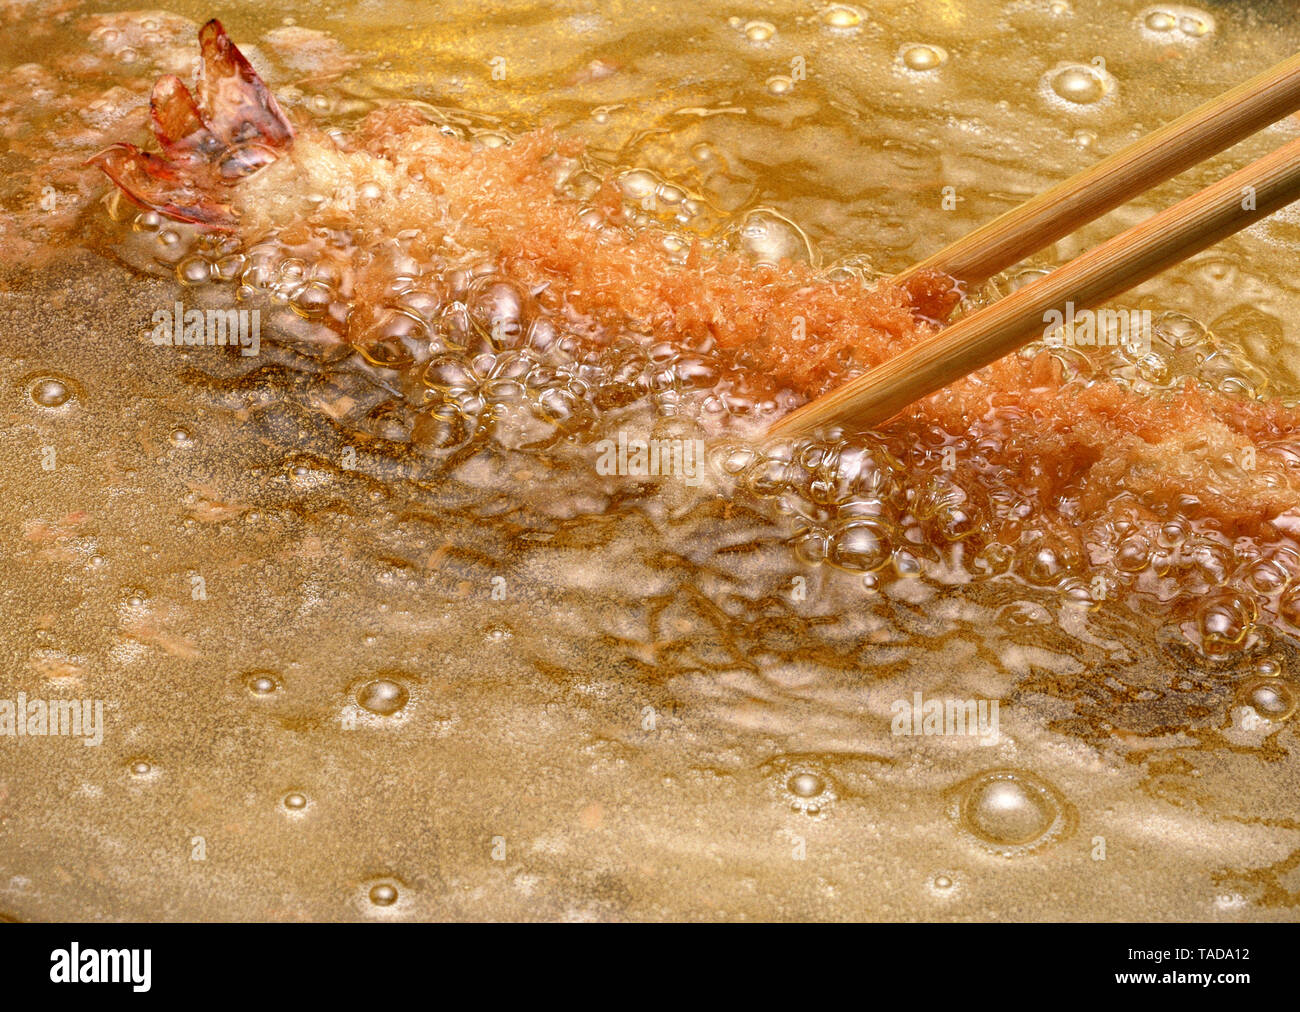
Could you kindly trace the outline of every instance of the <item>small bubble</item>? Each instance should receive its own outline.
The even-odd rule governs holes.
[[[776,28],[772,24],[762,21],[751,21],[744,26],[744,33],[749,41],[758,43],[770,41],[776,35]]]
[[[1093,104],[1105,96],[1107,89],[1105,79],[1093,68],[1077,65],[1072,65],[1059,70],[1052,75],[1050,83],[1053,92],[1061,98],[1073,103],[1081,105]]]
[[[1149,30],[1157,32],[1168,32],[1174,30],[1178,25],[1178,19],[1171,13],[1161,10],[1156,10],[1148,13],[1143,22]]]
[[[845,569],[863,572],[874,572],[893,559],[892,539],[885,527],[876,521],[864,519],[846,526],[833,533],[828,550],[828,559],[832,565]]]
[[[822,793],[825,788],[825,782],[815,774],[807,772],[803,772],[792,777],[787,785],[792,792],[802,798],[810,798]]]
[[[1222,656],[1244,649],[1250,645],[1252,630],[1258,618],[1258,608],[1254,598],[1244,594],[1225,590],[1204,597],[1198,617],[1197,629],[1201,648],[1208,654]]]
[[[293,792],[286,795],[283,800],[284,808],[294,811],[301,811],[307,807],[308,801],[305,795],[297,792]]]
[[[187,446],[191,444],[193,438],[191,433],[186,429],[181,426],[171,431],[169,439],[174,446]]]
[[[129,765],[129,769],[132,775],[138,778],[148,777],[153,771],[151,763],[144,759],[135,759]]]
[[[660,202],[671,206],[683,203],[687,195],[681,188],[670,184],[663,184],[658,191],[658,198]]]
[[[257,671],[245,675],[245,684],[249,692],[255,696],[264,697],[272,694],[278,690],[278,681],[271,672]]]
[[[761,208],[750,211],[743,220],[738,233],[738,246],[750,257],[759,263],[777,265],[784,259],[808,264],[813,258],[810,242],[804,232],[793,222],[771,210]]]
[[[53,377],[44,377],[34,382],[30,389],[30,396],[35,403],[43,407],[52,408],[60,407],[72,397],[72,389],[67,383],[60,379]]]
[[[639,201],[656,194],[659,184],[657,178],[650,172],[640,169],[633,169],[619,177],[619,183],[625,195],[632,200]]]
[[[366,683],[356,692],[356,701],[363,709],[381,716],[390,716],[395,714],[405,706],[409,698],[408,690],[398,682],[383,677]]]
[[[368,894],[370,902],[376,906],[385,907],[392,906],[398,899],[398,889],[390,883],[380,883],[371,887]]]
[[[1248,684],[1244,689],[1241,697],[1246,704],[1253,708],[1260,717],[1276,722],[1284,721],[1293,715],[1296,709],[1296,697],[1290,686],[1282,680],[1273,678],[1264,678]]]
[[[941,874],[934,877],[933,881],[933,885],[936,890],[943,891],[951,889],[953,885],[952,879],[946,875]]]
[[[899,57],[902,63],[910,70],[922,72],[936,69],[947,62],[948,54],[946,50],[938,46],[927,44],[912,44],[904,47],[900,52]]]
[[[790,77],[782,75],[777,75],[767,79],[766,86],[768,92],[774,95],[784,95],[790,93],[793,89],[793,82]]]
[[[855,7],[842,4],[835,4],[828,7],[823,11],[822,20],[828,26],[834,29],[843,30],[854,29],[860,26],[863,20],[863,13]]]
[[[328,310],[333,300],[333,294],[329,286],[321,282],[313,282],[303,286],[292,298],[291,305],[300,316],[309,319],[321,318]]]
[[[180,281],[189,285],[197,285],[209,282],[212,276],[212,266],[208,261],[197,255],[193,255],[182,259],[176,268],[177,276]]]

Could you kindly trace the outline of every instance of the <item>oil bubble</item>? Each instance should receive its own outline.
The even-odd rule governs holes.
[[[844,569],[862,572],[873,572],[891,561],[893,555],[892,538],[883,526],[875,522],[864,520],[844,527],[832,535],[828,552],[828,560],[834,565]]]
[[[73,390],[70,384],[59,377],[48,376],[37,379],[29,388],[30,397],[37,405],[48,408],[56,408],[65,404],[73,395]]]
[[[253,671],[244,676],[244,682],[249,692],[254,696],[263,697],[271,695],[278,691],[279,685],[277,678],[273,673],[265,671]]]
[[[1171,42],[1196,42],[1212,34],[1217,26],[1212,14],[1192,7],[1170,4],[1148,8],[1137,16],[1141,27],[1152,41]]]
[[[843,4],[833,4],[823,11],[822,20],[830,28],[840,30],[852,30],[860,26],[863,20],[863,14],[858,8]]]
[[[1290,685],[1280,679],[1272,678],[1263,678],[1251,682],[1244,686],[1240,696],[1242,702],[1252,708],[1260,717],[1273,722],[1282,722],[1291,717],[1296,711],[1296,696]]]
[[[373,885],[368,892],[368,899],[373,905],[381,907],[389,907],[396,903],[399,897],[398,889],[392,883],[384,882]]]
[[[1048,75],[1047,81],[1053,94],[1061,99],[1076,105],[1090,105],[1095,104],[1105,97],[1112,88],[1112,80],[1106,72],[1095,67],[1079,64],[1061,66]]]
[[[935,70],[948,61],[948,53],[944,48],[934,45],[921,43],[905,45],[899,52],[899,60],[907,69],[918,72],[922,72]]]
[[[621,175],[618,181],[621,188],[628,199],[635,201],[643,201],[655,194],[659,185],[659,180],[649,171],[642,169],[632,169]]]
[[[776,27],[770,23],[762,21],[751,21],[745,25],[743,31],[749,41],[759,43],[770,41],[776,35]]]
[[[1197,631],[1199,644],[1204,652],[1211,655],[1221,656],[1246,649],[1252,642],[1251,634],[1258,618],[1258,606],[1252,597],[1225,589],[1207,597],[1203,602],[1198,616]]]
[[[960,785],[952,792],[950,814],[960,827],[982,844],[1008,856],[1030,851],[1062,836],[1068,829],[1072,820],[1071,811],[1053,788],[1031,774],[1019,770],[1001,769],[980,774]]]
[[[785,260],[809,264],[812,259],[811,245],[805,233],[793,222],[771,210],[760,208],[749,211],[739,229],[738,244],[741,249],[758,263],[776,265]]]
[[[387,678],[379,678],[366,683],[357,690],[356,697],[357,704],[367,711],[380,716],[391,716],[399,712],[408,702],[409,692],[402,684]]]
[[[308,800],[306,796],[299,792],[291,792],[283,797],[283,804],[285,808],[291,811],[297,812],[305,810],[308,805]]]
[[[795,756],[777,758],[764,766],[764,773],[773,778],[776,797],[793,811],[812,817],[822,816],[838,799],[839,791],[836,784],[814,759]]]
[[[197,255],[191,255],[181,260],[176,267],[176,273],[179,280],[183,283],[191,286],[204,284],[212,280],[212,265],[202,257]]]
[[[1152,31],[1159,32],[1168,32],[1176,28],[1179,20],[1172,14],[1166,11],[1156,10],[1147,14],[1144,19],[1145,26]]]

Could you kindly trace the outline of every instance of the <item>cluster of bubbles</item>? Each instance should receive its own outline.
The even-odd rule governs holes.
[[[743,378],[727,371],[708,340],[691,347],[666,344],[632,331],[610,336],[541,307],[536,298],[486,259],[470,254],[456,261],[417,253],[410,238],[367,239],[344,230],[320,229],[309,235],[272,234],[244,247],[234,237],[204,234],[147,211],[132,218],[134,237],[151,260],[199,295],[233,287],[236,301],[251,306],[272,304],[276,339],[320,361],[339,374],[365,372],[371,382],[394,394],[363,417],[341,418],[389,442],[408,444],[431,453],[454,451],[486,436],[519,448],[537,448],[590,431],[601,413],[645,400],[663,414],[678,414],[688,400],[707,415],[748,414],[755,406]],[[661,230],[667,250],[684,250],[705,209],[689,193],[645,170],[631,170],[619,178],[631,217]],[[752,210],[721,241],[762,261],[811,258],[811,245],[796,225],[772,211]],[[355,288],[362,273],[383,283],[362,298]],[[564,182],[567,189],[581,191],[586,184],[579,173]],[[355,399],[365,409],[373,400]]]
[[[1222,335],[1182,311],[1149,309],[1149,328],[1145,316],[1133,317],[1136,308],[1120,307],[1125,316],[1096,316],[1094,332],[1084,338],[1080,333],[1060,331],[1025,344],[1024,351],[1031,355],[1047,349],[1060,363],[1067,378],[1086,382],[1107,378],[1143,394],[1178,389],[1191,377],[1199,386],[1229,395],[1258,399],[1276,395],[1269,378],[1243,346],[1236,334]],[[1027,268],[997,280],[972,298],[972,305],[981,305],[1030,283],[1049,272],[1042,268]],[[1212,263],[1205,269],[1216,270]]]
[[[825,817],[839,799],[842,789],[816,758],[801,756],[779,756],[765,763],[760,771],[772,787],[776,801],[794,812],[812,818]]]
[[[1275,658],[1264,658],[1255,665],[1253,676],[1241,685],[1238,695],[1240,702],[1251,709],[1259,718],[1271,723],[1280,723],[1288,720],[1295,714],[1297,707],[1297,695],[1294,686],[1282,677],[1282,666]]]
[[[1201,654],[1225,658],[1266,647],[1271,636],[1266,614],[1300,626],[1300,588],[1295,585],[1300,553],[1289,544],[1263,544],[1229,537],[1209,523],[1177,516],[1163,520],[1127,518],[1123,510],[1107,510],[1091,521],[1078,503],[1051,504],[1064,515],[1074,515],[1088,549],[1048,524],[1034,524],[1041,507],[1008,482],[983,455],[999,441],[995,430],[975,440],[936,429],[918,432],[907,448],[866,434],[838,440],[783,441],[760,447],[735,443],[717,450],[718,469],[734,478],[737,487],[755,498],[770,500],[793,519],[793,548],[801,560],[859,574],[865,590],[878,593],[901,579],[921,577],[932,583],[967,583],[1003,578],[1052,592],[1063,608],[1094,610],[1111,600],[1130,600],[1164,614]],[[1011,524],[1021,530],[1013,545],[994,538],[995,532]]]
[[[1042,78],[1042,93],[1050,103],[1074,110],[1106,103],[1116,90],[1117,82],[1101,63],[1060,63]],[[1186,5],[1165,4],[1144,9],[1136,18],[1141,34],[1153,42],[1196,43],[1212,37],[1216,30],[1216,19],[1208,12]],[[929,43],[907,43],[900,47],[896,60],[899,69],[920,77],[932,74],[948,62],[949,54],[944,47]],[[820,20],[831,32],[850,33],[859,29],[867,19],[862,9],[846,4],[831,4],[822,10]],[[763,21],[742,22],[740,18],[732,18],[733,27],[740,27],[751,42],[766,43],[776,35],[775,27]],[[793,88],[789,78],[778,76],[768,81],[768,89],[775,94],[785,94]],[[1056,0],[1048,6],[1051,13],[1059,16],[1071,14],[1071,6],[1064,0]]]
[[[535,297],[487,261],[422,258],[400,239],[373,243],[341,230],[302,236],[273,235],[247,248],[231,237],[203,236],[146,212],[135,219],[135,230],[154,244],[153,257],[192,290],[223,284],[249,305],[269,302],[286,310],[279,333],[340,373],[357,368],[389,395],[339,419],[381,439],[438,454],[490,441],[525,449],[591,442],[625,411],[718,420],[772,412],[774,404],[749,392],[744,377],[720,361],[707,341],[685,348],[632,330],[594,342],[592,330],[541,308]],[[1300,627],[1300,596],[1292,582],[1300,560],[1284,552],[1237,544],[1187,519],[1146,526],[1116,521],[1097,533],[1110,558],[1100,565],[1033,524],[1032,506],[991,470],[952,472],[945,450],[976,461],[984,447],[935,428],[914,433],[909,446],[869,435],[762,445],[723,441],[713,449],[717,468],[742,492],[793,518],[792,549],[802,561],[857,574],[867,592],[904,577],[963,583],[1002,577],[1057,591],[1065,606],[1094,607],[1122,587],[1160,602],[1189,604],[1187,637],[1207,655],[1233,655],[1258,647],[1260,611],[1268,609]],[[1267,379],[1235,348],[1183,313],[1157,315],[1151,347],[1054,351],[1071,377],[1082,382],[1107,377],[1144,392],[1173,389],[1189,376],[1220,391],[1251,398],[1267,395]],[[949,810],[955,829],[975,846],[1007,857],[1036,852],[1070,832],[1072,810],[1052,784],[1024,771],[998,769],[975,776],[954,790]],[[799,226],[773,211],[757,208],[724,233],[726,241],[759,262],[816,259]],[[643,226],[671,222],[690,230],[697,215],[691,194],[645,169],[622,173],[620,185]],[[824,816],[838,800],[837,784],[825,770],[811,763],[781,768],[771,782],[781,804],[810,818]],[[1237,700],[1269,723],[1287,721],[1297,710],[1296,692],[1275,662],[1265,661],[1239,686]],[[350,689],[344,710],[358,709],[381,721],[401,715],[412,695],[401,677],[383,673]],[[389,281],[365,329],[347,327],[357,303],[350,282],[360,265]],[[1049,86],[1062,98],[1081,103],[1099,77],[1095,68],[1079,66],[1058,71]],[[35,405],[58,409],[76,395],[66,378],[42,375],[27,388]],[[406,888],[390,878],[362,883],[359,902],[376,913],[397,905]],[[900,50],[899,61],[910,71],[931,71],[948,58],[938,47],[915,45]],[[284,690],[278,673],[254,670],[243,677],[248,695],[266,701]],[[1021,521],[1027,532],[1014,547],[989,540],[988,531],[1008,518]],[[278,799],[291,816],[308,811],[309,796],[294,789]],[[139,758],[128,767],[135,779],[156,775],[151,763]],[[936,873],[930,887],[939,895],[954,889],[952,877]]]
[[[835,440],[786,440],[767,445],[729,439],[733,421],[774,418],[779,405],[734,363],[722,360],[708,338],[689,344],[669,344],[631,327],[614,334],[575,314],[547,309],[479,250],[448,256],[420,252],[413,238],[371,237],[326,227],[267,235],[249,246],[230,236],[205,235],[145,211],[133,218],[133,237],[189,289],[231,291],[244,303],[276,306],[267,340],[285,343],[321,362],[339,386],[339,423],[436,460],[488,443],[527,453],[567,447],[578,455],[633,411],[647,430],[657,417],[686,418],[720,439],[711,458],[727,489],[764,501],[790,519],[792,548],[801,561],[857,574],[872,593],[903,577],[958,584],[1004,577],[1057,592],[1063,605],[1096,608],[1105,600],[1139,594],[1167,609],[1204,654],[1228,654],[1259,647],[1260,617],[1267,613],[1300,625],[1300,591],[1292,584],[1298,561],[1288,548],[1235,543],[1210,527],[1176,516],[1161,523],[1104,518],[1088,529],[1090,553],[1036,519],[1038,508],[988,461],[1002,435],[995,429],[973,437],[936,428],[884,439],[869,433]],[[1221,392],[1253,398],[1269,395],[1267,379],[1232,342],[1221,341],[1184,313],[1157,313],[1148,343],[1097,340],[1101,347],[1051,347],[1069,379],[1083,383],[1108,378],[1146,394],[1175,388],[1188,377]],[[614,175],[632,215],[684,249],[707,209],[696,196],[647,170],[633,167]],[[763,263],[791,259],[816,264],[813,246],[795,223],[768,208],[754,208],[718,230],[713,240]],[[35,402],[54,407],[71,388],[48,376],[30,388]],[[561,184],[578,199],[600,187],[600,177],[583,168]],[[1029,269],[994,282],[1010,290],[1042,273]],[[991,536],[1010,521],[1023,532],[1012,545]],[[1082,66],[1059,71],[1095,77],[1105,71]],[[363,274],[369,281],[364,299],[356,292]],[[1067,502],[1054,509],[1062,517],[1074,511]],[[839,278],[845,270],[832,265],[823,273]]]
[[[1214,34],[1216,26],[1215,18],[1207,12],[1190,6],[1167,4],[1149,8],[1139,14],[1139,20],[1145,34],[1154,40],[1163,42],[1204,40]]]

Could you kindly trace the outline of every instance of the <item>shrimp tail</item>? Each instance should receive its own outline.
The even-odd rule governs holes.
[[[151,128],[163,153],[154,155],[128,143],[115,144],[93,156],[85,164],[98,166],[130,201],[170,218],[224,231],[234,229],[239,221],[222,191],[277,159],[291,144],[295,133],[267,86],[231,40],[218,20],[212,19],[198,32],[202,58],[196,98],[179,78],[170,74],[156,81],[150,99]]]
[[[165,157],[143,151],[131,144],[118,143],[89,158],[85,164],[98,166],[131,202],[147,210],[153,210],[174,220],[199,224],[221,231],[231,231],[236,227],[238,219],[228,204],[213,198],[202,184],[196,182],[196,177]]]

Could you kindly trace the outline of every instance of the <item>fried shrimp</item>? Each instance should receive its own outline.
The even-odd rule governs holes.
[[[373,361],[398,367],[431,355],[383,346],[419,333],[402,298],[417,293],[433,319],[464,309],[464,286],[502,280],[496,309],[477,321],[485,331],[506,320],[497,343],[541,342],[536,328],[524,334],[526,316],[595,346],[617,334],[710,351],[752,385],[793,405],[881,363],[940,326],[960,295],[948,277],[924,276],[904,289],[885,281],[833,280],[805,263],[759,264],[703,242],[671,244],[659,230],[631,224],[618,188],[609,179],[580,200],[559,185],[583,157],[582,143],[541,128],[500,147],[476,144],[445,129],[416,105],[396,105],[373,112],[348,134],[292,124],[215,20],[201,30],[202,62],[197,98],[175,77],[163,77],[153,91],[152,120],[161,155],[119,143],[93,159],[129,199],[168,217],[237,236],[248,246],[272,236],[336,259],[339,298],[320,318]],[[916,473],[899,510],[941,540],[1003,546],[1038,556],[1044,536],[1056,546],[1048,552],[1064,567],[1114,566],[1134,538],[1150,540],[1161,522],[1189,522],[1222,545],[1251,538],[1250,566],[1264,558],[1283,575],[1268,588],[1275,606],[1297,575],[1294,535],[1300,516],[1299,412],[1280,403],[1226,395],[1188,381],[1183,388],[1143,394],[1110,379],[1067,375],[1058,358],[1043,352],[1007,357],[912,406],[878,433],[886,452]],[[933,448],[944,440],[964,451],[940,468]],[[417,255],[441,268],[418,280],[408,261]],[[932,450],[917,451],[923,435]]]

